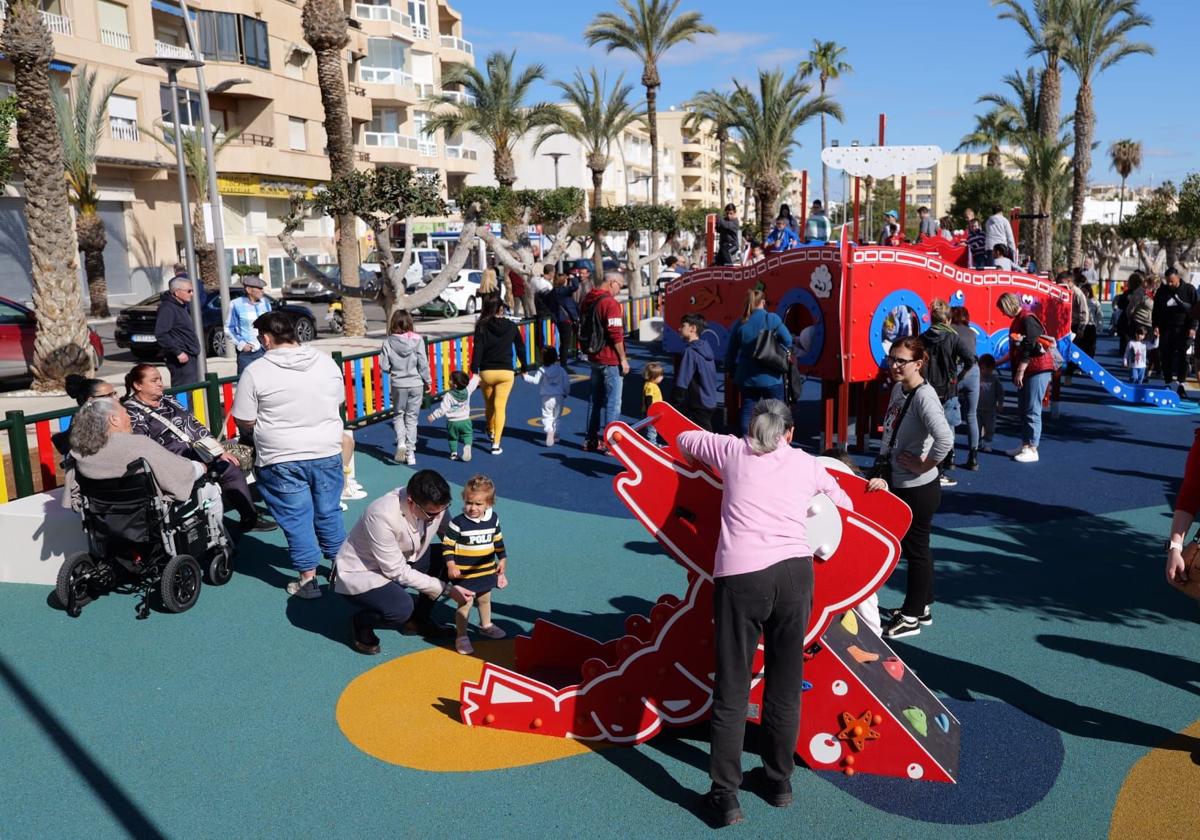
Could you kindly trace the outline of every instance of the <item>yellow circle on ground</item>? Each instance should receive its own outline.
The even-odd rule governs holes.
[[[528,419],[527,424],[538,429],[543,426],[542,419],[539,417]],[[564,406],[561,415],[563,417],[570,415],[573,411],[568,407]]]
[[[1200,837],[1200,809],[1196,808],[1195,793],[1196,768],[1192,756],[1200,738],[1200,720],[1170,738],[1136,763],[1127,776],[1119,792],[1112,816],[1109,836],[1115,840],[1151,837],[1169,838]]]
[[[512,642],[477,641],[475,656],[464,656],[446,648],[436,647],[389,661],[357,677],[343,692],[336,705],[336,720],[343,733],[357,748],[385,762],[432,772],[462,772],[502,769],[546,762],[591,752],[591,748],[579,742],[561,738],[463,725],[459,716],[459,694],[461,682],[478,680],[484,660],[506,667],[512,667]]]

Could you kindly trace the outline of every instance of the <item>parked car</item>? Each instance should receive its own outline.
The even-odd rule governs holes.
[[[26,384],[33,379],[30,366],[32,362],[36,327],[34,311],[8,298],[0,297],[0,382],[7,384]],[[97,333],[89,327],[88,333],[93,364],[97,370],[103,362],[104,354],[102,342]]]
[[[593,278],[596,277],[596,273],[593,260],[589,258],[576,259],[566,260],[563,262],[564,272],[569,273],[576,268],[587,268]],[[603,269],[606,271],[617,270],[621,270],[621,265],[616,259],[606,256],[603,260]]]
[[[137,360],[156,361],[162,358],[154,331],[158,307],[162,299],[163,294],[156,294],[121,312],[116,319],[115,338],[118,347],[130,349]],[[211,356],[223,355],[227,337],[222,324],[219,295],[212,294],[202,308],[202,322],[205,334],[206,353]],[[272,309],[285,312],[295,317],[297,336],[301,343],[309,342],[316,337],[316,321],[311,309],[306,306],[281,302],[266,294],[265,299],[271,303]],[[246,293],[241,287],[230,288],[231,300],[242,296]]]
[[[416,248],[413,255],[413,259],[405,275],[405,285],[406,291],[411,292],[427,283],[444,267],[441,252],[433,248]],[[369,270],[378,275],[382,269],[378,251],[371,251],[362,263],[362,268]],[[393,270],[398,265],[402,252],[393,250],[394,255]]]
[[[453,317],[460,313],[475,314],[481,307],[481,298],[479,291],[482,278],[482,271],[475,269],[464,269],[459,271],[457,276],[439,296],[448,305],[444,308],[449,314],[449,307],[453,306],[455,311],[445,317]]]
[[[284,301],[300,300],[307,302],[328,304],[341,297],[338,293],[306,275],[299,275],[284,286],[282,294]],[[368,288],[378,283],[378,272],[363,264],[359,268],[360,287]],[[335,264],[317,266],[325,275],[335,281],[340,281],[340,267]]]

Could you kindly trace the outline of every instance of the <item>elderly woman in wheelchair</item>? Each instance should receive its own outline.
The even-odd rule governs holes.
[[[210,584],[221,585],[231,579],[233,546],[222,520],[220,474],[229,464],[218,458],[207,464],[177,456],[146,437],[133,435],[128,411],[114,399],[98,399],[87,402],[76,415],[70,429],[70,448],[64,504],[72,504],[81,514],[90,549],[66,559],[56,580],[58,601],[75,617],[89,601],[109,591],[139,592],[142,596],[138,606],[138,618],[148,617],[150,594],[157,593],[166,611],[183,613],[199,598],[202,577],[206,575]]]

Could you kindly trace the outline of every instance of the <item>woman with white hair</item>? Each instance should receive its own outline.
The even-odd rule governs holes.
[[[63,506],[70,506],[76,493],[75,470],[85,477],[96,480],[118,478],[125,475],[130,464],[140,459],[146,460],[159,487],[170,499],[183,500],[190,498],[194,482],[204,474],[205,465],[170,452],[154,440],[133,433],[130,417],[125,407],[114,399],[97,399],[85,403],[75,415],[70,430],[70,453],[75,466],[67,472]]]
[[[769,802],[783,808],[793,801],[790,780],[799,725],[804,641],[809,622],[813,587],[812,549],[807,538],[807,512],[814,495],[825,493],[839,506],[851,508],[850,499],[816,458],[792,446],[793,422],[791,412],[781,400],[765,399],[756,403],[745,438],[695,431],[680,433],[676,444],[685,454],[714,468],[723,476],[720,535],[714,562],[714,632],[716,648],[716,672],[711,729],[710,790],[704,802],[716,821],[726,826],[743,820],[737,793],[742,780],[741,757],[753,661],[760,637],[764,638],[766,679],[760,735],[763,766]]]

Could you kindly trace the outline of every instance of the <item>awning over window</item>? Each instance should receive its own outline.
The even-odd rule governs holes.
[[[180,7],[177,3],[173,3],[168,0],[151,0],[151,5],[152,9],[176,16],[183,17],[182,12]],[[196,10],[190,10],[192,18],[196,19]]]

